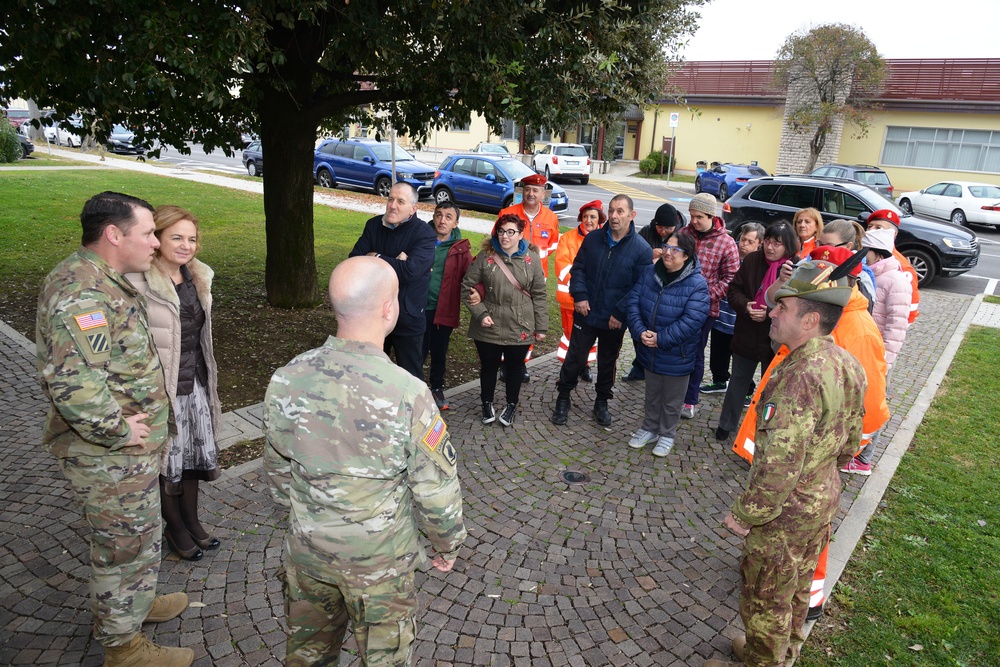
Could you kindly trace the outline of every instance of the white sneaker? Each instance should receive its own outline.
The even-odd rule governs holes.
[[[656,445],[652,451],[653,456],[664,457],[668,455],[674,446],[674,439],[662,435],[658,440]]]
[[[680,413],[680,417],[686,419],[692,419],[694,416],[697,409],[697,405],[688,404],[684,404]]]
[[[635,449],[640,449],[649,443],[657,439],[656,435],[643,429],[638,429],[632,436],[628,444],[629,447]]]

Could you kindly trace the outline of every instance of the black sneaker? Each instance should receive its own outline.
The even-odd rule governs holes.
[[[585,365],[579,376],[580,381],[587,383],[593,382],[593,377],[591,369],[589,365]]]
[[[487,424],[491,423],[495,421],[496,417],[495,411],[492,402],[483,402],[482,407],[482,423]]]
[[[811,621],[817,620],[822,617],[823,613],[823,605],[818,605],[813,607],[810,607],[807,613],[806,620]]]
[[[730,433],[726,430],[720,427],[715,430],[715,438],[719,441],[725,441],[729,439]]]
[[[714,382],[703,385],[699,388],[700,393],[712,394],[715,393],[724,393],[728,386],[728,381],[724,382]]]
[[[753,398],[753,394],[748,394],[745,398],[743,406],[745,408],[749,408]]]
[[[440,411],[449,410],[449,406],[442,389],[438,388],[439,389],[432,389],[431,392],[437,406]]]
[[[517,407],[515,403],[507,403],[506,406],[501,413],[498,418],[501,424],[505,426],[511,426],[513,423],[515,418],[516,408]]]

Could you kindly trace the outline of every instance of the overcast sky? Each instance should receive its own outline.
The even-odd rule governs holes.
[[[960,0],[949,2],[918,2],[899,0],[713,0],[700,10],[699,28],[680,54],[687,60],[771,60],[788,35],[800,29],[833,22],[849,24],[862,29],[883,57],[892,59],[915,58],[1000,58],[1000,38],[996,32],[1000,15],[1000,0]]]

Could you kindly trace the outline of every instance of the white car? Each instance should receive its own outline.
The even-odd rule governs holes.
[[[534,155],[532,165],[536,172],[542,173],[548,178],[563,176],[578,178],[582,184],[587,184],[589,180],[591,161],[586,149],[582,144],[562,143],[549,143]]]
[[[79,148],[82,143],[82,125],[72,120],[68,122],[73,125],[74,130],[70,130],[60,127],[58,123],[51,126],[47,126],[43,128],[46,139],[51,143],[58,145],[63,145],[72,148]]]
[[[1000,229],[1000,186],[986,183],[957,181],[941,182],[919,191],[902,193],[898,198],[898,206],[905,212],[947,219],[957,225],[975,223],[993,225]]]

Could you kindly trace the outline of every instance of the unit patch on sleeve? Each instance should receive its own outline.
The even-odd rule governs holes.
[[[99,354],[104,353],[109,351],[109,342],[106,332],[98,332],[96,333],[87,335],[87,339],[93,352]]]
[[[776,407],[774,403],[768,403],[765,404],[762,414],[763,421],[768,422],[775,415],[776,411]]]

